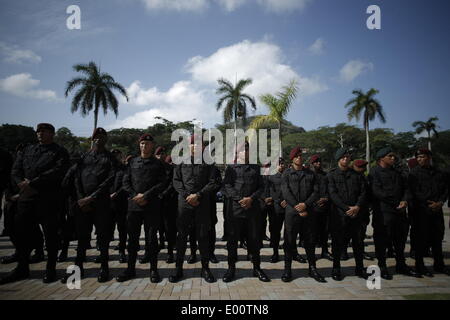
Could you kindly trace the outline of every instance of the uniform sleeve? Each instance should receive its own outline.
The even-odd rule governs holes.
[[[366,205],[367,199],[367,189],[365,180],[363,176],[359,175],[358,176],[360,191],[360,193],[356,203],[355,205],[361,207]]]
[[[12,172],[11,173],[12,179],[17,185],[23,181],[24,181],[23,161],[23,152],[18,152],[12,168]]]
[[[127,193],[129,198],[132,198],[136,196],[138,194],[137,193],[133,188],[131,181],[131,169],[130,165],[127,165],[126,170],[125,168],[122,182],[122,189]]]
[[[208,182],[199,192],[200,196],[202,197],[207,195],[212,194],[219,190],[221,185],[221,177],[220,180],[217,176],[217,172],[218,170],[215,165],[211,165],[208,171],[209,175]]]
[[[289,186],[289,176],[285,171],[282,176],[282,181],[281,185],[282,195],[284,199],[289,205],[293,207],[297,205],[298,204],[296,199],[294,195],[293,195]]]
[[[373,174],[373,172],[369,174],[369,183],[371,187],[372,195],[375,198],[379,201],[385,202],[386,203],[393,204],[395,201],[393,197],[385,192],[383,188],[381,179],[379,174]],[[377,170],[378,169],[374,168],[373,171]]]
[[[265,186],[265,182],[262,175],[261,175],[258,170],[257,188],[256,190],[250,197],[255,201],[260,198],[262,198],[264,195]]]
[[[67,172],[65,175],[63,180],[61,184],[63,190],[65,194],[70,194],[70,192],[74,186],[75,175],[77,170],[77,164],[74,164]]]
[[[309,208],[313,207],[315,202],[318,200],[319,200],[320,194],[320,180],[319,182],[316,175],[313,175],[314,182],[313,187],[313,191],[306,201],[305,202],[305,203],[308,209]]]
[[[148,201],[151,197],[155,197],[160,193],[167,187],[168,181],[166,172],[164,167],[162,163],[160,163],[160,167],[158,176],[157,180],[158,182],[152,188],[145,192],[144,193],[144,198]]]
[[[41,173],[36,177],[30,181],[30,185],[32,188],[39,189],[44,188],[48,186],[60,185],[70,165],[69,159],[69,155],[66,149],[61,147],[57,154],[56,162],[54,166],[50,169]]]
[[[114,160],[110,158],[110,168],[108,174],[106,178],[90,196],[91,197],[95,199],[103,195],[108,194],[111,186],[114,181],[116,168],[116,164]]]
[[[174,168],[171,168],[170,172],[169,170],[169,176],[167,176],[168,183],[167,184],[166,188],[162,191],[160,196],[163,197],[164,197],[170,194],[175,191],[173,187],[173,178]]]
[[[174,170],[173,181],[172,179],[174,189],[178,192],[177,193],[183,197],[183,199],[186,199],[188,195],[189,196],[188,192],[187,192],[182,179],[181,167],[181,163],[180,165],[177,165]]]
[[[338,193],[336,185],[332,173],[327,174],[328,186],[328,190],[330,198],[334,205],[343,210],[346,211],[349,209],[349,206],[343,202],[341,198]]]

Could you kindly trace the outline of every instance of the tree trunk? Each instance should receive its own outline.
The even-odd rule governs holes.
[[[98,111],[97,107],[94,111],[94,131],[97,127],[98,121]]]
[[[369,173],[370,171],[370,149],[369,132],[369,123],[367,119],[366,119],[364,124],[366,133],[366,160],[368,163],[368,167],[367,165],[368,171]]]
[[[431,136],[430,131],[427,131],[428,135],[428,148],[431,152]]]
[[[282,146],[282,140],[281,129],[282,131],[281,126],[281,120],[278,124],[279,133],[280,141],[280,147],[279,156],[281,159],[283,155]]]

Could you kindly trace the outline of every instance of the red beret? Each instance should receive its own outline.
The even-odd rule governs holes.
[[[143,134],[139,139],[139,144],[142,141],[152,141],[154,140],[152,136],[150,134],[146,133],[147,134]]]
[[[160,155],[161,153],[165,153],[166,151],[166,149],[164,147],[160,146],[156,149],[155,154],[156,155]]]
[[[425,155],[432,156],[432,152],[428,149],[427,148],[423,148],[418,150],[415,152],[415,157],[418,157],[418,155]]]
[[[291,161],[296,157],[299,155],[302,155],[302,150],[300,146],[296,146],[298,147],[293,148],[290,153],[290,157],[289,155]]]
[[[170,164],[171,162],[172,164],[172,157],[169,155],[167,155],[165,159],[165,162]]]
[[[409,169],[412,169],[418,165],[417,159],[416,158],[412,158],[408,160],[408,165]]]
[[[314,154],[316,155],[311,156],[310,161],[311,164],[315,162],[321,161],[321,159],[319,155],[318,154]]]
[[[55,129],[54,126],[49,123],[39,123],[37,126],[36,132],[39,132],[41,130],[48,130],[54,133],[55,133]]]
[[[106,130],[100,127],[97,128],[93,131],[92,138],[96,138],[94,137],[99,134],[103,134],[103,135],[107,136],[107,134]]]
[[[353,163],[355,166],[361,168],[367,165],[369,163],[365,160],[360,159],[356,160]]]

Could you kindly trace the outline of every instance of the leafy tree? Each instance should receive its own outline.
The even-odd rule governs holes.
[[[422,132],[426,131],[428,136],[428,148],[431,152],[431,133],[434,133],[435,136],[439,135],[436,129],[440,126],[437,126],[435,122],[439,120],[439,118],[437,117],[430,117],[426,122],[420,121],[416,121],[411,125],[416,128],[416,132],[417,134],[421,134]]]
[[[0,128],[0,145],[4,148],[11,152],[14,152],[17,146],[22,143],[37,143],[37,139],[35,130],[31,127],[19,125],[3,124]]]

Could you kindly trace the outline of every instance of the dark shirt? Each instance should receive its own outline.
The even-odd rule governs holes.
[[[441,200],[444,204],[448,197],[448,183],[443,172],[433,167],[425,168],[418,166],[411,170],[408,179],[408,184],[410,189],[414,207],[418,206],[422,207],[428,207],[427,201],[429,200],[437,202]]]
[[[200,198],[207,197],[221,186],[217,184],[215,166],[206,164],[180,164],[175,167],[173,178],[173,187],[184,200],[191,194],[199,194]]]
[[[282,175],[282,183],[281,185],[283,198],[287,201],[288,207],[293,208],[300,203],[305,203],[306,207],[306,210],[313,208],[314,204],[319,198],[319,183],[315,174],[309,169],[304,168],[301,170],[296,170],[293,168],[287,168]],[[294,214],[297,214],[296,210]]]

